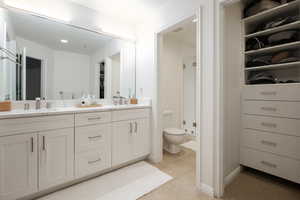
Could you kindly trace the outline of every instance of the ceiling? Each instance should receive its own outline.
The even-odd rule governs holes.
[[[190,19],[172,28],[167,32],[165,34],[166,36],[171,35],[175,36],[180,40],[184,43],[195,48],[196,47],[197,35],[197,28],[196,23],[193,22],[192,19]]]
[[[107,42],[111,40],[112,38],[102,35],[79,29],[66,25],[41,18],[29,15],[13,12],[9,12],[10,19],[11,21],[16,35],[23,38],[46,46],[52,49],[72,52],[77,53],[90,55],[97,50]],[[63,39],[70,41],[66,44],[64,44],[59,41]]]
[[[108,0],[110,1],[104,0],[67,0],[72,2],[95,10],[107,16],[130,23],[135,24],[141,23],[149,17],[155,14],[160,7],[171,1],[172,0]]]

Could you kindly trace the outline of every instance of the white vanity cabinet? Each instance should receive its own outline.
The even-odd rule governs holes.
[[[69,114],[53,114],[45,116],[31,116],[15,118],[0,119],[0,200],[14,200],[25,197],[27,199],[45,192],[52,192],[60,187],[76,183],[88,178],[104,173],[135,161],[143,159],[150,154],[150,108],[141,108],[115,109],[102,111],[76,112]]]
[[[114,111],[112,116],[113,120],[112,129],[112,165],[117,166],[138,158],[148,155],[150,152],[150,140],[149,119],[150,109],[135,109],[137,110],[118,111]]]
[[[75,114],[75,174],[76,178],[80,178],[86,176],[111,168],[111,112],[94,112],[92,113],[83,113]]]
[[[38,172],[37,165],[38,160],[37,145],[37,136],[34,132],[29,134],[3,137],[0,139],[0,200],[14,200],[19,197],[27,195],[38,191],[37,172]]]
[[[56,116],[47,116],[9,119],[0,120],[0,195],[0,200],[14,200],[18,198],[23,197],[65,182],[73,178],[73,174],[74,138],[74,115],[58,115]]]
[[[63,129],[41,132],[38,134],[39,146],[39,189],[41,190],[49,188],[70,181],[74,178],[74,128],[66,128],[68,129]]]

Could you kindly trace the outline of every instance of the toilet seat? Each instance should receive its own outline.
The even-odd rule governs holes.
[[[184,130],[183,129],[173,128],[166,128],[168,129],[164,129],[164,133],[166,134],[173,135],[185,135],[186,134]]]

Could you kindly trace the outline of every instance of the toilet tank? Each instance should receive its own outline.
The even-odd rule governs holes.
[[[177,127],[175,123],[174,112],[171,110],[165,110],[164,112],[163,110],[162,117],[162,121],[163,121],[162,123],[163,129],[169,128],[173,128]]]

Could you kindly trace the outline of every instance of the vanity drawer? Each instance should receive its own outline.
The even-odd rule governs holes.
[[[150,113],[150,109],[133,109],[131,110],[125,110],[113,111],[112,114],[112,121],[120,121],[136,119],[145,118],[149,118]]]
[[[300,101],[300,84],[290,85],[286,85],[282,84],[284,85],[257,85],[245,86],[243,90],[243,98],[246,100],[277,100],[296,101]]]
[[[247,147],[253,148],[259,150],[277,154],[300,160],[300,137],[289,136],[285,135],[276,134],[253,130],[248,129],[244,129],[243,131],[242,140],[242,146]]]
[[[81,127],[76,127],[75,132],[75,151],[78,152],[86,151],[92,149],[98,148],[99,147],[106,146],[110,147],[111,141],[111,126],[107,124],[103,124],[105,125],[93,125]]]
[[[75,159],[75,174],[76,178],[84,177],[85,176],[91,175],[94,173],[101,172],[101,171],[106,169],[111,168],[111,154],[110,150],[104,147],[103,147],[84,152],[78,153],[76,154]]]
[[[246,114],[263,115],[279,117],[295,118],[299,118],[300,120],[300,102],[290,102],[270,101],[244,101],[243,104],[243,113]]]
[[[30,117],[26,118],[6,119],[0,120],[0,136],[3,136],[22,133],[35,132],[49,130],[64,128],[74,127],[74,115],[72,114],[70,115],[60,115],[48,116]]]
[[[90,113],[83,113],[75,114],[75,126],[81,126],[95,124],[105,123],[109,123],[111,120],[111,113],[109,112],[92,112]]]
[[[276,176],[284,178],[297,183],[300,183],[300,161],[268,153],[255,150],[247,148],[241,148],[241,164],[249,167],[257,169]]]
[[[264,131],[269,132],[285,134],[287,135],[300,136],[300,120],[294,119],[283,118],[271,117],[252,115],[243,115],[243,128],[246,129],[252,129]]]

